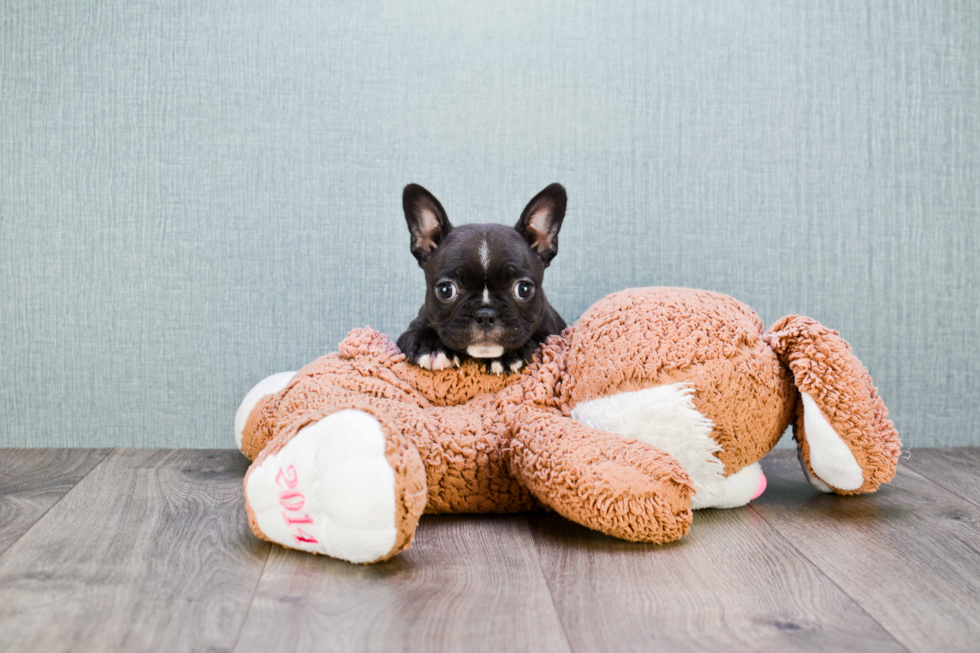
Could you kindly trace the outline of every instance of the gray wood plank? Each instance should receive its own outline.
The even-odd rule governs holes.
[[[568,645],[540,570],[524,517],[517,516],[433,516],[423,518],[413,548],[380,565],[360,566],[276,547],[268,562],[235,652],[322,651],[569,651]]]
[[[809,487],[792,452],[777,451],[762,462],[771,488],[751,507],[911,651],[976,651],[980,637],[980,511],[976,506],[952,494],[902,465],[893,481],[874,494],[851,497],[824,496]]]
[[[555,602],[575,652],[628,651],[905,651],[902,646],[760,518],[746,509],[697,511],[691,531],[678,542],[660,546],[624,542],[593,532],[552,514],[528,519]]]
[[[4,470],[0,476],[0,555],[5,551],[87,474],[110,453],[111,449],[0,449],[0,469]]]
[[[242,503],[242,478],[248,461],[235,451],[115,451],[76,486],[0,558],[0,651],[228,651],[240,628],[270,546],[250,536]]]
[[[942,449],[913,449],[907,459],[903,459],[903,464],[949,491],[980,506],[980,448],[946,448]]]

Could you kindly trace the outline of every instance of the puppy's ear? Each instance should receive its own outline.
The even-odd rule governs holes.
[[[553,183],[544,189],[530,201],[523,211],[520,219],[515,227],[541,259],[547,267],[557,253],[559,231],[566,211],[567,197],[564,187],[557,183]]]
[[[417,184],[410,184],[405,187],[403,194],[403,207],[411,238],[411,251],[421,267],[439,245],[442,239],[453,229],[441,204],[429,191]]]

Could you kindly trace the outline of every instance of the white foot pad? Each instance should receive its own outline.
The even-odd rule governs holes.
[[[386,441],[379,422],[372,415],[356,410],[342,410],[306,426],[276,454],[268,456],[259,467],[250,473],[246,486],[246,499],[255,516],[260,530],[271,540],[291,548],[314,552],[353,562],[371,562],[388,554],[396,543],[394,472],[385,458]]]
[[[700,500],[696,493],[691,502],[693,509],[715,508],[720,509],[734,508],[744,506],[761,494],[766,485],[760,463],[756,462],[745,467],[724,479],[724,484],[722,493],[716,493],[707,500]]]
[[[251,412],[255,406],[264,396],[278,392],[287,386],[289,382],[297,372],[291,371],[274,374],[262,380],[251,389],[245,396],[236,412],[234,422],[236,445],[241,451],[243,432]]]
[[[863,471],[848,446],[833,429],[812,397],[806,393],[800,392],[804,410],[804,427],[806,440],[809,450],[810,465],[818,479],[831,487],[843,490],[856,490],[864,484]]]

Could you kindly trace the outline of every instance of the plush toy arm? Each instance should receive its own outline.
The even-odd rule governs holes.
[[[514,429],[509,445],[511,471],[539,501],[567,518],[588,527],[625,540],[664,543],[678,539],[688,531],[692,519],[690,498],[693,493],[692,483],[681,465],[669,455],[649,444],[582,425],[568,418],[541,408],[526,405],[517,409]]]
[[[868,372],[838,333],[807,317],[791,315],[781,319],[763,336],[783,363],[792,371],[801,399],[797,406],[794,432],[802,465],[813,485],[819,489],[845,495],[872,492],[894,476],[900,449],[899,438]]]

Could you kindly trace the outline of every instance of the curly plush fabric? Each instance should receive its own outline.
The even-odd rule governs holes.
[[[723,446],[719,457],[729,475],[762,458],[776,444],[790,422],[797,396],[789,373],[763,339],[763,324],[755,313],[729,296],[701,290],[645,288],[622,291],[597,302],[576,322],[567,363],[570,375],[577,380],[570,400],[573,405],[589,399],[682,381],[694,385],[694,406],[714,423],[713,437]]]
[[[791,315],[764,332],[759,316],[732,298],[696,289],[644,288],[616,293],[598,302],[560,336],[551,336],[520,374],[494,376],[483,373],[481,366],[467,361],[458,369],[433,372],[408,364],[391,339],[369,328],[352,331],[334,353],[318,359],[299,371],[280,392],[265,396],[252,408],[241,438],[243,452],[254,460],[249,476],[309,425],[343,409],[364,412],[376,419],[385,439],[385,460],[395,476],[395,536],[389,550],[370,553],[383,560],[410,546],[418,517],[424,512],[512,512],[547,507],[580,524],[631,541],[668,542],[683,536],[692,523],[691,499],[697,484],[675,455],[661,447],[657,423],[639,425],[649,437],[639,439],[576,422],[571,418],[577,407],[601,399],[665,386],[684,388],[676,394],[694,404],[698,426],[711,431],[705,455],[718,459],[709,468],[723,471],[713,482],[715,491],[725,491],[725,481],[760,460],[775,444],[796,414],[795,432],[806,468],[811,453],[803,422],[801,391],[812,397],[860,469],[865,483],[856,490],[830,487],[843,495],[873,490],[894,475],[899,440],[866,370],[834,331]],[[253,531],[265,536],[245,496]],[[751,496],[721,501],[718,505],[743,505]],[[731,492],[744,492],[744,482],[733,482]],[[630,415],[604,416],[627,422]],[[676,438],[661,445],[677,448]]]
[[[863,472],[865,482],[856,490],[833,489],[838,494],[859,494],[873,491],[893,478],[900,453],[900,440],[892,422],[887,418],[887,410],[877,392],[866,369],[853,353],[850,346],[834,331],[807,317],[791,315],[777,321],[765,336],[766,341],[792,371],[797,389],[811,396],[834,430],[849,446]],[[805,433],[803,403],[797,404],[794,434],[803,460],[810,460],[809,444]]]
[[[415,446],[424,464],[428,498],[425,511],[432,513],[457,512],[514,512],[536,506],[529,493],[508,472],[499,435],[503,428],[501,416],[489,408],[496,391],[514,379],[483,374],[475,363],[465,364],[454,378],[431,378],[407,362],[391,341],[376,331],[365,329],[352,332],[339,346],[339,353],[324,356],[300,370],[283,392],[265,397],[252,412],[242,439],[243,452],[252,458],[267,447],[269,442],[288,441],[305,425],[337,410],[353,408],[375,415],[392,437],[404,438]]]

